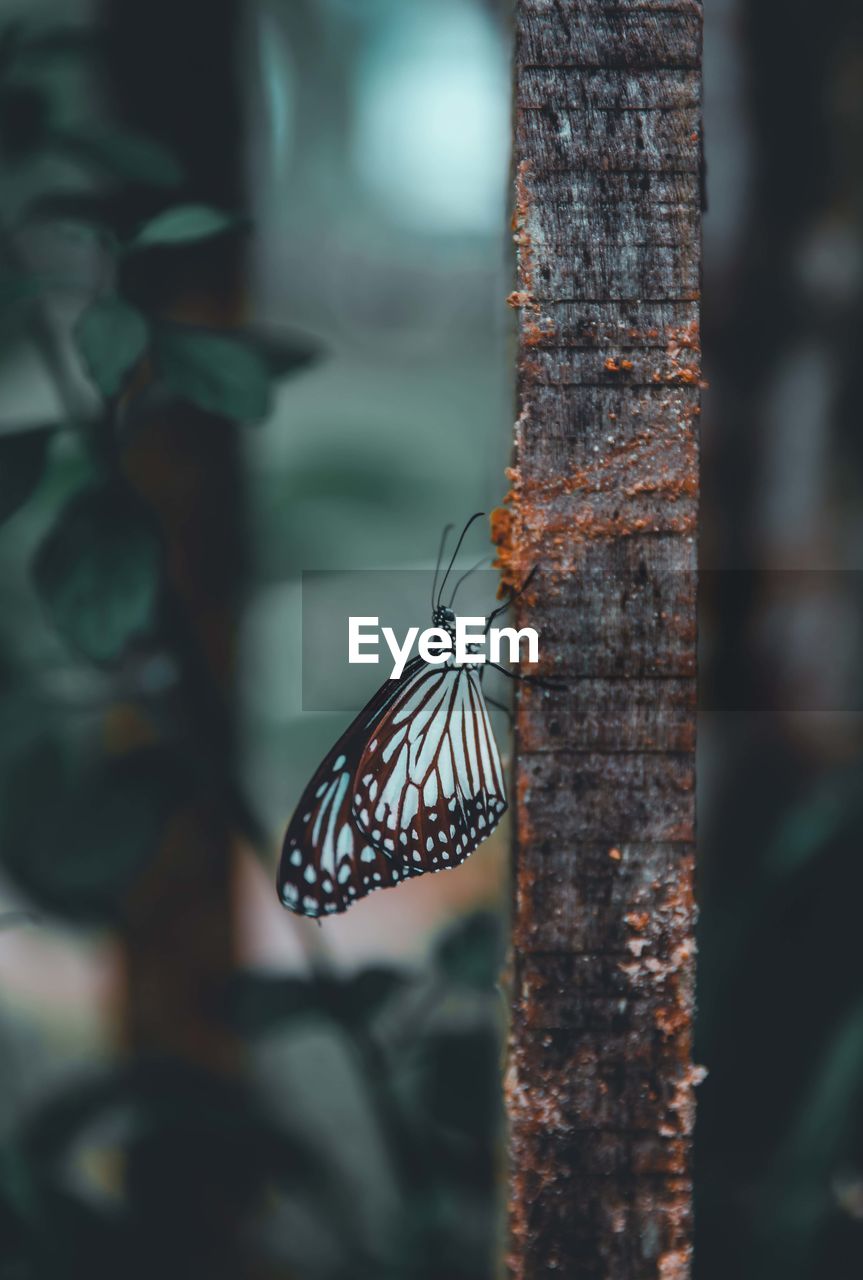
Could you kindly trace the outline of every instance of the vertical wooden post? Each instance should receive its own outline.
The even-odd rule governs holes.
[[[236,633],[245,553],[239,431],[234,421],[182,403],[155,410],[123,449],[124,472],[160,522],[168,576],[163,613],[165,650],[176,665],[178,679],[163,712],[172,744],[185,751],[200,781],[182,810],[174,815],[158,852],[127,902],[122,936],[128,984],[123,1033],[140,1070],[162,1061],[168,1072],[149,1086],[162,1107],[152,1131],[131,1150],[124,1177],[137,1233],[133,1271],[142,1275],[156,1271],[226,1280],[243,1276],[242,1225],[260,1170],[220,1118],[241,1096],[231,1090],[240,1066],[239,1047],[220,1013],[219,999],[235,963],[232,909],[232,867],[236,817],[230,809],[236,742],[234,710]],[[242,209],[241,114],[236,89],[236,48],[241,12],[239,0],[145,0],[102,0],[115,98],[134,129],[161,140],[180,157],[187,177],[181,192],[166,191],[161,206],[202,200],[228,210]],[[125,287],[150,310],[186,322],[222,325],[239,319],[242,300],[242,257],[235,239],[224,238],[126,266]]]
[[[185,748],[200,763],[206,754],[215,773],[169,827],[161,849],[128,907],[124,940],[128,979],[126,1030],[131,1047],[145,1054],[168,1054],[215,1069],[233,1070],[237,1047],[216,1012],[214,994],[226,980],[234,964],[231,892],[234,821],[224,792],[235,763],[234,687],[237,618],[245,556],[238,424],[183,404],[158,409],[124,451],[125,472],[160,521],[173,604],[164,643],[179,667],[173,712],[188,738]],[[240,106],[235,89],[235,60],[241,8],[237,0],[189,0],[180,8],[171,0],[138,3],[104,0],[103,9],[117,99],[134,126],[157,138],[179,155],[187,177],[183,193],[166,193],[164,206],[196,198],[230,210],[241,208]],[[146,261],[126,283],[152,307],[182,320],[219,326],[240,319],[243,263],[236,240],[225,239],[187,248],[179,267],[176,257]]]
[[[544,668],[567,687],[564,693],[522,690],[517,719],[513,1028],[507,1095],[511,1127],[511,1271],[519,1280],[560,1274],[570,1280],[686,1280],[691,1262],[690,1150],[697,1071],[692,1065],[695,646],[701,157],[700,84],[701,6],[693,0],[517,0],[514,236],[518,247],[519,409],[512,493],[495,529],[505,575],[515,583],[536,563],[540,568],[535,592],[521,601],[519,624],[538,628]]]

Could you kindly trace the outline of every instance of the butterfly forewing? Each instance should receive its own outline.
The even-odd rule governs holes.
[[[424,666],[400,687],[379,718],[357,765],[353,801],[355,822],[377,848],[403,863],[409,874],[435,871],[458,865],[493,831],[507,807],[502,769],[479,680],[473,667]]]
[[[280,898],[289,909],[311,917],[343,911],[354,901],[376,888],[394,884],[410,872],[380,851],[357,824],[352,813],[353,785],[358,763],[374,729],[401,688],[412,679],[422,660],[416,657],[406,668],[400,680],[385,682],[324,759],[303,793],[285,836],[277,881]]]

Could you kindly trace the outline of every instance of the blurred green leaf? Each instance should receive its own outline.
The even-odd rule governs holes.
[[[212,207],[200,204],[185,204],[164,211],[145,223],[131,241],[128,248],[134,250],[160,245],[172,245],[202,240],[226,233],[237,228],[241,220]]]
[[[863,1087],[863,1004],[850,1008],[824,1048],[807,1090],[798,1101],[798,1111],[773,1156],[773,1166],[759,1195],[759,1228],[771,1242],[771,1253],[777,1258],[777,1275],[808,1277],[823,1274],[816,1262],[825,1227],[838,1216],[842,1171],[853,1167],[858,1154],[857,1137]]]
[[[0,274],[0,305],[11,305],[37,297],[51,287],[51,282],[44,277],[26,272]]]
[[[387,1004],[405,989],[409,981],[407,975],[395,969],[381,966],[368,966],[355,975],[341,983],[342,1006],[348,1018],[366,1024]]]
[[[155,534],[140,508],[105,489],[94,488],[74,497],[64,509],[57,522],[38,549],[33,564],[33,581],[59,633],[71,646],[97,663],[117,658],[136,635],[146,632],[153,623],[159,577],[160,548]]]
[[[48,432],[41,430],[28,430],[0,436],[0,523],[4,522],[26,502],[41,480],[44,470],[48,438]]]
[[[145,135],[106,127],[87,130],[67,130],[61,133],[54,133],[51,140],[58,149],[71,155],[76,159],[122,181],[162,187],[178,186],[183,180],[183,171],[173,153],[161,143]]]
[[[439,942],[435,954],[435,964],[442,974],[454,983],[482,989],[491,989],[498,983],[504,960],[504,945],[501,924],[495,913],[482,911],[473,914],[450,929]]]
[[[5,73],[20,44],[25,25],[19,17],[5,22],[0,30],[0,74]]]
[[[786,877],[801,871],[826,851],[835,847],[839,841],[854,837],[863,809],[863,797],[860,790],[859,761],[853,767],[830,774],[819,781],[810,792],[789,807],[765,852],[764,869],[768,876]]]
[[[154,1142],[160,1149],[162,1182],[177,1211],[190,1203],[192,1183],[202,1188],[207,1179],[207,1161],[216,1158],[209,1171],[215,1175],[219,1164],[239,1189],[265,1171],[293,1181],[300,1170],[305,1177],[316,1172],[316,1158],[306,1145],[284,1132],[242,1083],[171,1058],[139,1058],[126,1068],[77,1080],[57,1091],[25,1122],[21,1146],[41,1181],[59,1173],[74,1148],[86,1147],[89,1135],[107,1127],[127,1153],[131,1147],[139,1157]],[[126,1188],[134,1196],[134,1185]]]
[[[791,1127],[778,1163],[784,1176],[820,1179],[839,1167],[853,1149],[854,1138],[849,1126],[849,1117],[855,1114],[863,1093],[863,1002],[845,1011],[843,1019],[827,1042],[795,1123]]]
[[[321,352],[309,339],[294,333],[282,333],[272,330],[250,329],[245,332],[246,338],[260,354],[266,363],[272,378],[282,379],[309,366],[318,360]]]
[[[232,1024],[243,1034],[251,1036],[265,1034],[297,1018],[326,1017],[350,1026],[365,1026],[385,1004],[402,991],[409,980],[405,974],[390,968],[374,966],[343,979],[325,977],[309,980],[252,973],[239,974],[230,986],[228,997],[228,1015]]]
[[[229,987],[227,1016],[230,1022],[241,1034],[251,1036],[265,1034],[297,1016],[315,1015],[319,1008],[319,1002],[311,983],[298,979],[277,977],[263,974],[245,973],[236,976]]]
[[[13,1274],[12,1268],[22,1267],[27,1233],[27,1223],[30,1207],[26,1192],[26,1182],[21,1170],[19,1156],[7,1142],[0,1146],[0,1240],[2,1244],[2,1259],[0,1263],[0,1275],[6,1276]]]
[[[499,1057],[500,1049],[497,1034],[492,1026],[478,1025],[464,1029],[437,1031],[428,1036],[424,1044],[425,1079],[424,1097],[426,1106],[437,1125],[456,1130],[479,1141],[487,1138],[488,1146],[500,1120]]]
[[[246,342],[239,338],[195,329],[165,328],[157,334],[155,353],[157,370],[170,390],[206,411],[243,421],[254,421],[265,417],[269,410],[271,388],[269,370],[260,355]]]
[[[14,48],[15,58],[21,60],[44,60],[61,57],[88,55],[94,52],[102,40],[101,32],[93,26],[79,23],[65,26],[46,27],[40,30],[34,29],[27,30],[24,25],[19,28]]]
[[[95,762],[71,758],[56,741],[47,739],[21,753],[7,774],[0,826],[0,856],[9,875],[37,905],[73,919],[101,920],[113,918],[121,907],[127,892],[157,848],[166,819],[181,799],[185,782],[183,773],[171,756],[155,748],[142,749],[123,756]]]
[[[49,118],[49,104],[45,95],[37,87],[21,84],[0,88],[0,145],[6,160],[20,160],[29,155],[44,142]]]
[[[76,343],[90,375],[104,395],[113,396],[120,390],[125,376],[135,365],[146,349],[149,337],[149,328],[145,315],[118,297],[112,296],[99,299],[88,306],[78,319],[74,333]]]
[[[112,235],[116,223],[121,219],[122,211],[116,194],[78,189],[59,189],[39,194],[26,204],[18,219],[19,225],[41,221],[52,221],[77,224],[93,233],[101,235]]]

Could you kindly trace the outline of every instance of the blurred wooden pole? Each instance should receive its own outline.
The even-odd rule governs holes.
[[[126,1171],[127,1186],[141,1241],[136,1273],[167,1268],[171,1273],[234,1280],[245,1274],[240,1243],[241,1226],[255,1172],[245,1151],[241,1160],[219,1108],[229,1106],[217,1093],[204,1123],[188,1109],[190,1100],[209,1097],[195,1073],[191,1096],[182,1093],[183,1068],[231,1080],[239,1073],[239,1050],[219,1011],[225,983],[235,966],[231,871],[235,823],[229,797],[235,766],[235,650],[245,554],[239,427],[225,418],[181,404],[153,411],[124,449],[124,471],[159,519],[168,559],[163,644],[178,680],[163,699],[159,723],[170,745],[184,754],[197,781],[188,801],[169,826],[162,846],[128,904],[123,939],[127,978],[124,1036],[128,1048],[140,1063],[159,1058],[174,1064],[181,1100],[155,1095],[170,1120],[134,1152]],[[129,192],[130,214],[142,215],[134,201],[149,202],[146,212],[196,200],[235,212],[244,207],[237,41],[241,8],[237,0],[104,0],[110,82],[121,115],[132,129],[160,140],[176,154],[187,176],[182,190]],[[142,257],[124,267],[123,291],[159,315],[211,326],[238,324],[243,306],[243,253],[236,237],[224,237]]]
[[[128,476],[159,518],[166,546],[170,601],[166,614],[166,646],[179,670],[172,712],[175,743],[186,750],[205,783],[169,829],[163,847],[131,904],[125,941],[128,973],[127,1033],[132,1048],[148,1053],[169,1054],[209,1067],[224,1068],[234,1059],[234,1044],[216,1017],[216,992],[233,967],[231,883],[232,820],[221,781],[231,776],[235,754],[234,701],[236,629],[243,564],[242,485],[237,424],[182,404],[159,410],[136,433],[123,459]],[[183,190],[148,194],[164,207],[191,199],[231,210],[242,208],[241,106],[238,98],[237,37],[240,9],[238,0],[149,0],[145,3],[109,0],[105,7],[110,71],[119,108],[132,128],[159,139],[177,155],[187,176]],[[146,259],[125,285],[133,298],[170,317],[215,326],[239,322],[242,300],[242,259],[237,237],[225,237]]]
[[[691,1258],[691,1137],[697,1072],[692,1063],[697,473],[701,169],[700,106],[701,9],[693,0],[517,0],[514,236],[518,247],[519,410],[512,494],[495,525],[505,575],[517,583],[535,562],[541,567],[535,592],[520,603],[519,624],[538,628],[547,669],[567,684],[565,694],[522,689],[517,719],[513,1028],[507,1093],[511,1130],[511,1271],[520,1280],[559,1275],[570,1280],[686,1280]]]

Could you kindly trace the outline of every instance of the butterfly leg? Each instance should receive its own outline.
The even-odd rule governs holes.
[[[547,680],[542,678],[511,671],[497,663],[487,662],[487,666],[493,668],[510,679],[519,682],[529,684],[552,691],[563,691],[565,687],[562,683]]]
[[[487,635],[494,620],[503,613],[507,611],[515,600],[525,591],[537,573],[538,566],[535,565],[531,570],[519,588],[514,591],[511,590],[506,600],[491,613],[486,621],[485,633]]]

